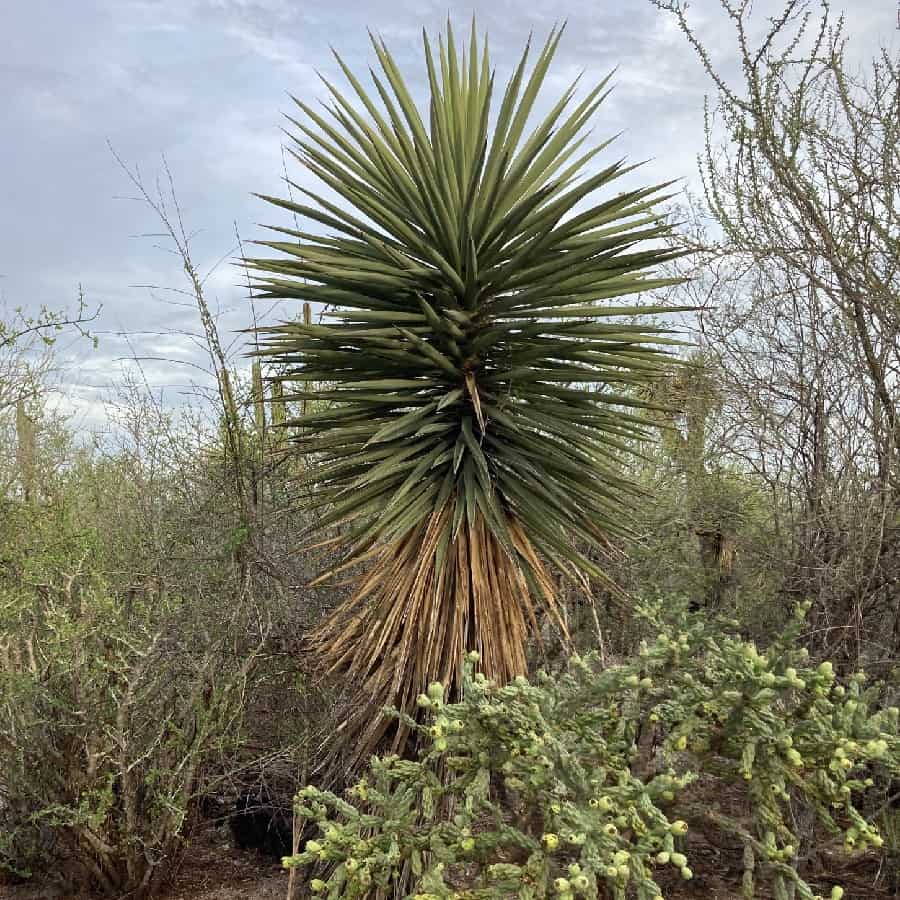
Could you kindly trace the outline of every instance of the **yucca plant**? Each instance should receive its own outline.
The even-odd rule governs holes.
[[[464,652],[478,650],[486,675],[503,683],[526,669],[526,641],[548,621],[564,633],[550,572],[602,576],[581,548],[624,531],[634,490],[622,462],[646,433],[638,387],[661,373],[665,327],[634,322],[656,308],[612,306],[607,301],[671,283],[646,271],[671,256],[659,240],[668,230],[653,206],[663,185],[596,197],[631,168],[620,161],[594,171],[593,162],[608,143],[587,148],[585,128],[608,93],[608,78],[576,102],[575,84],[528,129],[562,31],[554,28],[529,73],[527,46],[506,88],[495,120],[491,113],[494,79],[487,51],[473,28],[468,49],[458,49],[449,24],[436,49],[423,37],[430,101],[427,117],[420,114],[385,42],[372,38],[381,73],[372,72],[377,100],[337,56],[352,95],[325,81],[331,99],[322,112],[297,99],[293,155],[341,199],[335,202],[293,183],[305,201],[263,198],[320,228],[275,228],[285,239],[261,242],[279,257],[247,260],[256,273],[257,296],[315,302],[326,310],[322,324],[292,322],[261,329],[261,352],[281,367],[281,379],[298,387],[285,398],[327,400],[329,405],[294,422],[296,444],[311,462],[307,477],[323,509],[316,528],[338,526],[343,562],[327,574],[354,570],[359,580],[352,595],[310,638],[324,665],[359,689],[360,702],[351,724],[360,757],[380,739],[389,723],[378,714],[388,704],[408,709],[430,681],[456,685]]]

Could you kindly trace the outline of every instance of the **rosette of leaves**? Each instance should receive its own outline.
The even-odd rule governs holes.
[[[637,493],[622,463],[648,429],[638,388],[661,373],[667,329],[639,318],[660,309],[609,302],[671,283],[650,271],[672,255],[659,240],[668,230],[654,207],[664,185],[610,192],[609,185],[633,168],[620,161],[596,167],[602,146],[588,146],[586,128],[609,90],[605,80],[578,99],[574,84],[539,116],[538,97],[562,34],[555,28],[530,68],[527,47],[504,90],[498,110],[491,111],[495,84],[487,49],[473,29],[468,48],[456,46],[450,25],[436,48],[424,37],[429,109],[422,115],[384,42],[372,38],[381,72],[371,72],[375,91],[370,94],[338,56],[351,90],[346,94],[326,80],[330,100],[322,111],[298,100],[291,152],[329,191],[329,197],[294,183],[293,199],[264,198],[294,214],[296,226],[274,228],[280,239],[260,242],[279,255],[246,261],[255,272],[257,297],[313,302],[326,311],[318,324],[291,322],[260,329],[260,353],[277,366],[289,400],[318,400],[316,410],[292,422],[295,444],[311,463],[306,476],[321,509],[316,528],[338,527],[343,563],[325,575],[356,568],[357,590],[310,638],[323,664],[359,688],[355,745],[363,758],[388,726],[378,712],[389,704],[408,709],[417,693],[433,679],[455,686],[464,651],[478,650],[487,676],[503,682],[525,670],[526,641],[547,615],[563,631],[548,565],[570,575],[603,576],[582,549],[624,529],[627,507]]]

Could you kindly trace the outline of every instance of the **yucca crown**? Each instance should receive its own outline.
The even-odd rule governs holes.
[[[622,460],[646,434],[639,388],[661,372],[665,328],[634,321],[657,308],[610,306],[609,300],[671,283],[643,274],[672,255],[659,240],[668,230],[653,207],[662,185],[600,197],[596,194],[632,168],[620,161],[596,170],[593,162],[609,143],[587,148],[585,128],[609,91],[607,78],[577,102],[575,83],[529,131],[528,125],[563,29],[554,29],[529,73],[527,46],[491,119],[494,73],[473,24],[468,50],[457,48],[450,24],[436,51],[423,37],[431,106],[423,118],[383,40],[371,38],[381,71],[372,73],[377,102],[337,56],[355,98],[353,102],[326,80],[331,101],[322,113],[296,99],[303,118],[293,119],[293,155],[341,199],[338,204],[293,183],[307,201],[264,198],[325,231],[276,228],[286,239],[262,242],[280,256],[248,261],[257,273],[257,295],[310,301],[324,308],[323,324],[289,322],[261,330],[262,352],[281,367],[279,378],[299,385],[292,398],[325,401],[325,406],[293,423],[296,444],[312,463],[305,479],[316,487],[319,528],[340,526],[346,566],[364,564],[357,592],[313,637],[329,667],[355,678],[369,714],[385,703],[407,707],[430,680],[454,681],[464,650],[479,650],[487,673],[502,680],[524,671],[526,634],[538,631],[538,609],[557,615],[547,563],[569,573],[602,574],[577,547],[623,531],[632,488]],[[367,730],[369,742],[381,734],[381,722]]]

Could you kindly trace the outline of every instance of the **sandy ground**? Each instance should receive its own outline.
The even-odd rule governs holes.
[[[288,875],[278,861],[253,852],[245,852],[234,848],[223,829],[211,829],[201,835],[176,873],[170,886],[157,896],[157,900],[287,900]],[[64,893],[51,885],[28,884],[12,887],[0,885],[0,900],[96,900],[94,896]],[[301,892],[295,891],[295,900],[299,900]]]

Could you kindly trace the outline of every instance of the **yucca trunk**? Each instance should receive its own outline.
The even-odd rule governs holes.
[[[471,650],[479,652],[483,674],[502,683],[526,672],[526,640],[540,631],[533,601],[535,592],[564,632],[566,628],[556,615],[552,582],[523,530],[513,519],[507,523],[515,550],[527,563],[527,570],[497,540],[482,515],[476,514],[471,522],[462,518],[455,533],[448,538],[448,527],[459,504],[454,497],[393,543],[371,549],[372,558],[354,595],[310,637],[328,671],[352,678],[363,704],[358,705],[348,723],[356,727],[362,748],[376,745],[391,723],[380,714],[385,705],[409,710],[431,681],[437,680],[452,690],[460,683],[462,657]],[[394,749],[398,749],[405,733],[403,728],[394,731]]]

